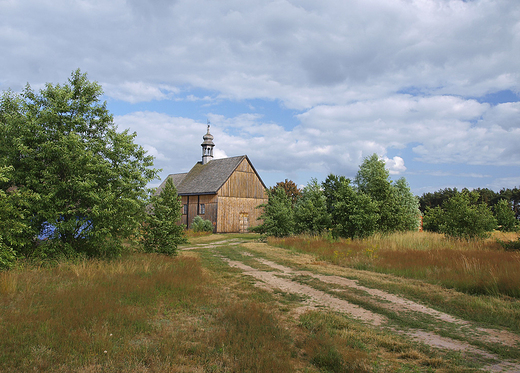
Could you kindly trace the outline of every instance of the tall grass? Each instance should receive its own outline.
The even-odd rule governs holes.
[[[520,299],[520,252],[505,252],[495,238],[482,241],[471,241],[447,239],[440,235],[426,232],[409,232],[383,236],[377,235],[364,240],[328,240],[323,238],[301,236],[285,238],[270,238],[269,243],[275,245],[316,255],[319,259],[343,266],[369,270],[428,281],[471,294],[504,295]]]
[[[287,372],[294,371],[291,358],[294,347],[287,333],[270,309],[253,301],[230,300],[202,266],[199,259],[188,256],[172,257],[148,254],[134,254],[115,261],[86,260],[75,263],[61,263],[51,268],[28,268],[0,273],[0,372],[31,371],[65,372],[76,371],[109,372],[136,371],[171,372],[198,371],[238,371],[245,372],[268,371]]]

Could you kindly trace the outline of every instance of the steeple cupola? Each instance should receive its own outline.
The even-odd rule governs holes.
[[[215,145],[213,142],[213,137],[210,133],[209,131],[210,127],[209,123],[208,123],[206,136],[205,134],[203,137],[203,143],[201,144],[202,148],[202,163],[203,165],[209,162],[213,159],[213,148]]]

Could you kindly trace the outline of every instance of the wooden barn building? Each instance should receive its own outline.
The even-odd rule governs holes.
[[[257,219],[263,212],[255,207],[267,201],[266,187],[249,159],[246,155],[220,159],[213,159],[213,137],[209,132],[209,124],[207,134],[203,136],[202,151],[202,161],[195,164],[193,168],[187,173],[171,174],[166,178],[171,178],[182,201],[182,215],[181,222],[189,228],[193,220],[197,215],[206,220],[210,220],[213,224],[215,233],[247,232],[249,228],[260,223]],[[158,189],[157,194],[163,188],[166,181],[165,179]]]

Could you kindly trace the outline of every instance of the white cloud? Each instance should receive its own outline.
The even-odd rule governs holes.
[[[63,82],[78,67],[89,74],[90,79],[101,82],[107,97],[135,104],[139,111],[115,117],[121,128],[129,127],[138,132],[138,141],[156,156],[159,167],[176,172],[189,169],[200,156],[200,143],[206,124],[183,116],[210,118],[216,142],[215,156],[250,154],[258,169],[283,172],[331,172],[353,175],[364,157],[377,153],[386,158],[392,173],[409,173],[411,160],[391,152],[412,147],[416,161],[434,164],[507,165],[514,167],[520,166],[520,102],[492,105],[475,99],[502,90],[520,91],[520,2],[504,0],[321,0],[252,0],[248,1],[156,0],[145,2],[134,0],[84,0],[80,2],[27,0],[23,1],[0,1],[0,67],[0,89],[12,88],[18,91],[27,81],[37,88],[45,82]],[[168,100],[185,104],[187,110],[169,115],[148,111],[143,103]],[[280,111],[296,111],[296,120],[287,126],[284,118],[261,108],[258,100],[280,103]]]
[[[385,162],[386,167],[391,175],[398,175],[404,172],[407,168],[405,167],[403,158],[396,156],[391,159],[390,159],[386,157],[382,157]]]

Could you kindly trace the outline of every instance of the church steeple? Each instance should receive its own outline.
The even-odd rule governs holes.
[[[201,144],[202,148],[202,163],[203,165],[209,162],[213,159],[213,148],[215,145],[212,140],[213,140],[213,136],[211,135],[209,131],[210,127],[209,120],[208,122],[207,129],[207,133],[203,137],[203,143]]]

